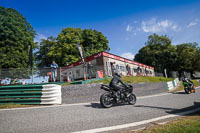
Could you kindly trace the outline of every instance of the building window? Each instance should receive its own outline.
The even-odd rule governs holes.
[[[137,73],[138,70],[136,69],[134,69],[134,73]]]
[[[122,65],[119,66],[120,70],[125,72],[126,70],[124,66]]]

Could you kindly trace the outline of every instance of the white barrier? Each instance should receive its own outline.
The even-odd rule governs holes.
[[[170,90],[174,88],[173,83],[172,81],[168,82],[167,83],[167,89]]]
[[[53,84],[49,84],[47,85],[43,85],[41,100],[41,104],[60,104],[62,103],[61,92],[61,86],[59,85]]]
[[[174,81],[166,82],[167,89],[169,90],[173,89],[178,85],[179,79],[177,77],[176,79],[172,80]]]

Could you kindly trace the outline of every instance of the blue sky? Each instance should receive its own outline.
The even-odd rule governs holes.
[[[173,45],[189,42],[197,42],[200,46],[200,0],[163,0],[165,1],[157,0],[0,0],[0,5],[4,7],[9,7],[18,10],[34,28],[38,35],[35,39],[36,41],[51,36],[56,36],[61,32],[62,28],[72,27],[86,29],[95,29],[103,33],[109,41],[110,51],[111,53],[129,58],[133,58],[140,48],[142,48],[147,40],[149,35],[156,33],[160,35],[167,35],[172,41]]]

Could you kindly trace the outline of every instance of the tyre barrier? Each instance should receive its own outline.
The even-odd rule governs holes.
[[[0,104],[6,104],[10,103],[17,104],[36,104],[34,105],[41,104],[60,104],[62,103],[61,92],[61,87],[60,85],[52,84],[48,84],[46,85],[26,85],[8,86],[0,86]]]
[[[178,85],[179,79],[177,77],[176,79],[172,80],[174,81],[166,82],[166,87],[168,90],[172,90],[173,89]]]

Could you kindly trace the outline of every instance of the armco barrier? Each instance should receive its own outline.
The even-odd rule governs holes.
[[[5,104],[9,103],[18,104],[61,104],[62,99],[61,98],[61,87],[60,85],[52,84],[48,84],[46,85],[27,85],[9,86],[1,86],[0,89],[0,104]]]
[[[167,89],[170,90],[176,87],[179,81],[179,79],[177,77],[175,80],[168,82],[166,82]]]

